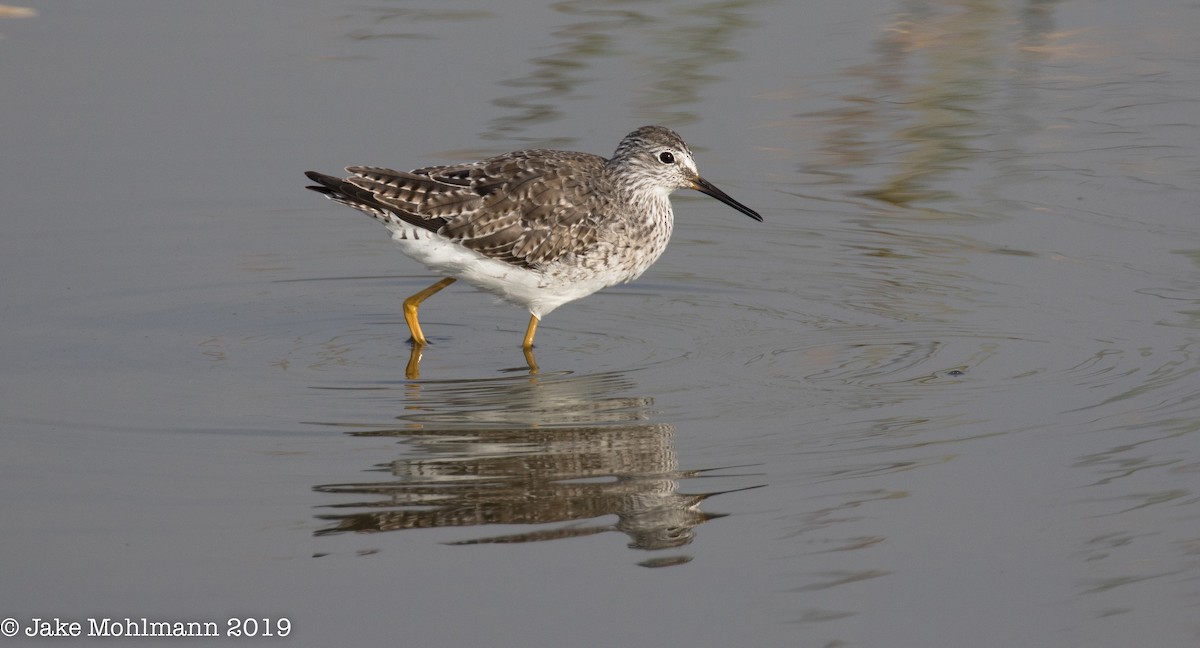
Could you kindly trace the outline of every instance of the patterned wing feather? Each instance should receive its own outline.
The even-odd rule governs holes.
[[[599,215],[603,210],[596,196],[599,184],[607,181],[603,158],[585,153],[535,150],[512,153],[475,163],[429,167],[406,172],[377,167],[347,167],[351,176],[343,180],[310,172],[309,177],[321,185],[312,188],[338,201],[368,213],[385,223],[397,218],[411,225],[433,231],[483,255],[520,266],[535,268],[586,250],[598,240]]]

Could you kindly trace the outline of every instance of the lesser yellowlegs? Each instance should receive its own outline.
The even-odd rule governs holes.
[[[476,162],[423,168],[406,172],[367,166],[348,167],[349,177],[342,179],[310,171],[305,174],[318,185],[306,187],[368,214],[387,226],[401,250],[446,278],[403,300],[403,312],[416,347],[427,344],[417,316],[422,301],[459,279],[528,309],[531,315],[522,346],[529,353],[539,321],[560,305],[639,277],[665,250],[674,224],[669,195],[677,189],[690,188],[709,195],[760,222],[761,215],[733,199],[700,176],[688,145],[674,131],[660,126],[645,126],[625,136],[610,159],[586,153],[551,150],[520,150]]]

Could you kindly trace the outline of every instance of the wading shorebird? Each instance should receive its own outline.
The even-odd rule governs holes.
[[[403,309],[415,349],[428,344],[417,317],[421,302],[459,279],[529,310],[531,316],[522,344],[531,369],[537,370],[530,353],[539,321],[557,307],[613,285],[636,279],[663,254],[673,229],[673,213],[669,197],[676,189],[694,189],[718,200],[759,222],[763,218],[701,177],[689,147],[676,132],[661,126],[644,126],[625,136],[610,159],[587,153],[540,149],[511,152],[475,162],[422,168],[407,172],[368,166],[347,167],[348,177],[340,178],[311,171],[305,173],[315,184],[307,188],[368,214],[385,224],[401,251],[446,277],[404,300]]]

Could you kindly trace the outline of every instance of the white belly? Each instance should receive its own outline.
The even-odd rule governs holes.
[[[490,292],[511,303],[527,308],[529,312],[540,319],[562,304],[587,296],[603,288],[624,281],[621,277],[603,275],[584,279],[556,277],[487,257],[428,231],[392,227],[392,237],[401,251],[439,273],[458,278],[480,289]]]

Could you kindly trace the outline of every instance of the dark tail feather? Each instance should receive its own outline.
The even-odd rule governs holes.
[[[343,179],[313,171],[306,171],[305,175],[311,180],[319,184],[306,186],[307,189],[317,192],[336,202],[346,205],[364,212],[386,224],[391,220],[391,216],[395,214],[394,210],[379,202],[372,193],[361,188]]]
[[[336,177],[313,171],[306,171],[305,174],[309,179],[320,184],[306,186],[307,189],[315,191],[336,200],[353,197],[355,187],[344,180]],[[360,189],[358,193],[362,193]]]

